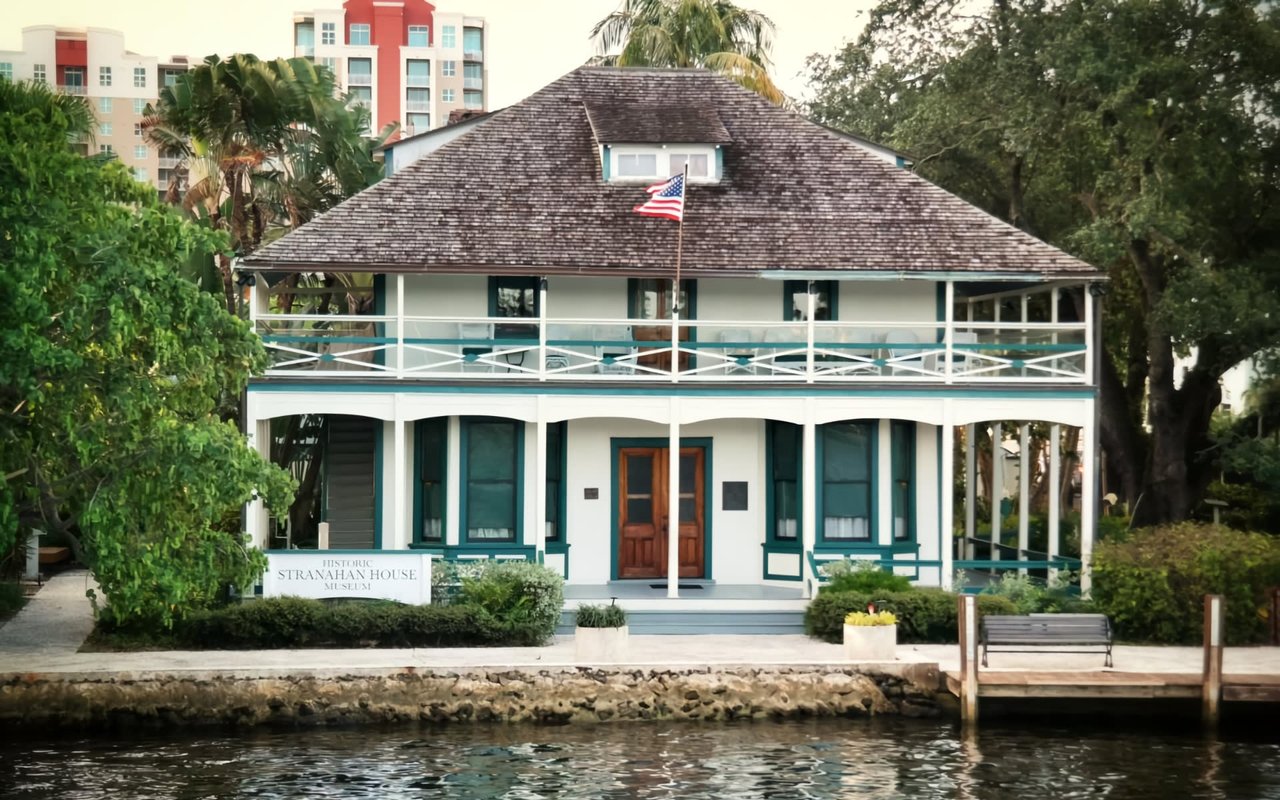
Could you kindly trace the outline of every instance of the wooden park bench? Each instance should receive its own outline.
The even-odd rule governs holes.
[[[1109,619],[1103,614],[1086,614],[1048,613],[1023,616],[987,615],[981,620],[982,666],[987,667],[987,652],[993,648],[1001,648],[995,652],[1037,652],[1041,648],[1053,648],[1047,652],[1101,652],[1096,650],[1080,650],[1081,647],[1101,647],[1105,653],[1105,666],[1112,667],[1113,635]]]

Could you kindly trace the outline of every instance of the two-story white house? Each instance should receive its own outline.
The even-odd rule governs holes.
[[[1087,483],[1094,479],[1097,270],[965,203],[860,144],[774,105],[707,71],[583,67],[442,143],[378,184],[246,259],[256,278],[251,316],[275,363],[248,387],[245,415],[252,444],[296,469],[305,495],[287,525],[252,507],[249,528],[262,548],[316,547],[315,529],[324,522],[330,549],[429,550],[449,558],[495,556],[536,558],[565,574],[569,600],[620,596],[631,610],[753,612],[801,609],[818,561],[843,555],[887,561],[922,584],[949,586],[955,565],[956,474],[965,462],[963,428],[1015,419],[1081,428]],[[689,168],[683,224],[636,215],[645,188]],[[1081,550],[1089,558],[1095,509],[1086,491]]]

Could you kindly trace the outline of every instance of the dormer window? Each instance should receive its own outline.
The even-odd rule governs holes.
[[[723,178],[723,148],[732,144],[732,138],[713,107],[672,103],[651,106],[593,101],[585,103],[585,110],[598,146],[603,180],[613,183],[641,183],[662,179],[681,173],[687,166],[690,183],[717,183]]]
[[[719,180],[717,165],[718,145],[694,145],[683,143],[677,145],[655,144],[623,144],[601,147],[601,156],[605,179],[611,182],[628,183],[643,183],[681,173],[687,163],[690,183],[711,183]]]

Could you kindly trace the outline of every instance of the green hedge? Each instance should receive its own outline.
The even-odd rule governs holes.
[[[475,605],[425,606],[401,605],[395,603],[350,601],[330,602],[290,597],[249,601],[221,608],[196,612],[175,626],[173,636],[179,645],[200,649],[262,649],[316,647],[427,647],[472,646],[507,644],[508,629],[491,626],[489,615]]]
[[[1226,643],[1238,645],[1264,642],[1267,631],[1263,614],[1266,588],[1280,584],[1280,538],[1196,523],[1182,523],[1134,531],[1125,542],[1102,542],[1094,552],[1092,597],[1096,607],[1111,618],[1119,636],[1127,640],[1177,644],[1200,644],[1203,636],[1203,599],[1206,594],[1222,594],[1226,600]]]
[[[806,609],[805,626],[809,635],[834,643],[842,641],[844,617],[852,611],[865,611],[868,603],[876,601],[879,609],[892,611],[898,617],[898,641],[906,643],[953,643],[958,641],[956,595],[939,589],[924,588],[903,592],[869,594],[865,593],[831,591],[824,588]],[[1017,609],[1007,598],[996,596],[978,596],[977,603],[979,614],[1017,614]]]

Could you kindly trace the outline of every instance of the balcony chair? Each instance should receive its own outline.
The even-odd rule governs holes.
[[[597,369],[600,374],[615,375],[631,375],[635,373],[635,364],[634,357],[638,352],[638,348],[630,343],[632,334],[630,326],[605,326],[599,325],[592,328],[592,340],[596,342],[595,355],[598,360]],[[617,359],[629,359],[624,362]]]
[[[977,367],[980,362],[974,351],[967,349],[952,350],[951,362],[953,375],[962,375]],[[941,351],[930,358],[931,363],[927,368],[940,374],[944,372],[946,363],[945,344],[941,342],[937,345]],[[967,331],[955,331],[952,336],[954,345],[978,343],[979,339],[977,332]]]
[[[764,349],[771,363],[778,366],[777,371],[804,371],[806,359],[807,336],[803,326],[790,326],[789,327],[769,328],[765,331],[764,342],[779,345]],[[790,350],[799,350],[799,352],[785,352]]]
[[[474,345],[460,344],[460,354],[462,358],[462,367],[463,371],[493,372],[493,364],[483,360],[493,353],[493,328],[491,323],[483,322],[466,322],[458,324],[458,339],[465,341],[470,340],[477,341]]]
[[[721,331],[719,340],[727,345],[721,351],[725,359],[724,364],[724,373],[729,374],[755,374],[756,370],[754,360],[759,352],[757,348],[749,344],[753,341],[752,332],[746,329],[730,329]]]
[[[919,339],[916,333],[906,330],[892,330],[886,333],[884,341],[886,345],[886,358],[890,360],[889,366],[891,375],[905,374],[920,377],[924,366],[923,350],[919,347],[902,347],[903,344],[919,344]]]
[[[564,370],[582,365],[590,359],[594,351],[580,346],[553,345],[548,344],[549,349],[545,359],[545,370]],[[558,324],[547,324],[547,342],[567,340],[580,341],[592,339],[592,330],[588,325]]]

